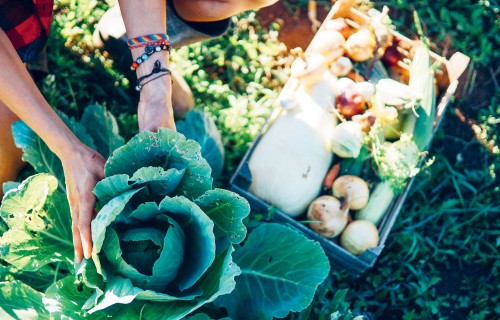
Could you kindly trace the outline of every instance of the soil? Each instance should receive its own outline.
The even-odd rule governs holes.
[[[290,12],[285,6],[283,1],[280,1],[273,5],[259,10],[257,14],[257,17],[261,22],[264,27],[274,22],[280,23],[281,27],[278,38],[282,42],[286,45],[289,50],[300,46],[304,51],[311,41],[315,33],[311,27],[311,23],[308,18],[307,9],[299,8],[293,12]],[[318,5],[317,19],[322,22],[328,14],[328,10],[324,7]]]

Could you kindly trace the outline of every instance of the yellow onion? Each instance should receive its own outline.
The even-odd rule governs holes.
[[[314,53],[318,53],[324,56],[328,64],[336,60],[343,55],[344,51],[345,40],[343,36],[339,32],[335,31],[324,31],[320,31],[316,36],[310,45],[309,50]]]
[[[338,77],[342,77],[347,75],[353,68],[353,65],[351,61],[348,57],[341,57],[331,64],[330,69],[331,72]]]
[[[345,47],[348,55],[352,60],[360,62],[366,61],[372,57],[376,46],[376,42],[374,37],[370,31],[366,28],[360,30],[349,37],[346,42]]]
[[[351,121],[348,121],[341,123],[334,128],[332,132],[331,139],[332,151],[337,155],[343,158],[357,158],[360,152],[362,145],[362,127],[359,123]]]
[[[328,238],[332,238],[340,234],[341,234],[348,222],[348,217],[349,207],[346,202],[342,203],[336,198],[332,196],[327,195],[319,197],[310,204],[308,210],[307,215],[308,219],[314,221],[309,225],[314,231],[323,236]]]
[[[356,220],[347,225],[341,236],[340,243],[343,248],[355,255],[359,255],[366,251],[367,249],[371,248],[376,247],[379,241],[379,234],[377,229],[375,225],[371,222],[364,220]]]
[[[312,85],[320,80],[327,68],[326,60],[321,54],[315,53],[308,57],[302,58],[298,58],[292,63],[291,70],[291,75],[297,79],[301,82],[308,85]]]
[[[332,191],[334,196],[340,198],[348,199],[349,204],[349,208],[353,210],[357,210],[361,209],[367,205],[369,198],[369,189],[367,183],[362,179],[356,176],[350,175],[345,175],[336,179],[333,184]]]
[[[331,31],[336,31],[340,33],[346,39],[348,38],[351,32],[351,28],[349,26],[346,22],[344,18],[337,18],[325,22],[324,25],[324,30]]]

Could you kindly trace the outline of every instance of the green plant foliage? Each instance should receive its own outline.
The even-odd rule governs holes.
[[[10,282],[0,282],[0,318],[7,320],[16,320],[20,319],[33,320],[41,320],[50,319],[49,313],[44,309],[42,300],[43,296],[41,293],[33,289],[20,281],[14,281]]]
[[[235,245],[245,240],[246,228],[243,222],[250,210],[248,203],[241,197],[225,189],[212,188],[211,167],[201,154],[201,145],[172,130],[161,128],[157,133],[143,132],[112,152],[105,165],[105,178],[97,184],[94,191],[100,208],[98,215],[92,222],[93,255],[91,260],[86,260],[73,272],[71,232],[69,228],[70,214],[67,200],[55,177],[45,173],[34,175],[6,194],[0,208],[5,227],[0,242],[1,259],[11,265],[2,269],[5,280],[25,281],[41,290],[37,291],[23,282],[23,290],[8,299],[15,299],[32,291],[43,298],[43,306],[33,310],[41,318],[48,312],[53,317],[68,317],[72,319],[101,318],[143,317],[147,319],[180,319],[219,297],[231,293],[236,286],[235,277],[242,273],[232,257]],[[256,238],[262,240],[268,231],[276,237],[267,248],[250,238],[241,250],[241,258],[254,246],[262,247],[266,255],[277,257],[271,264],[281,282],[296,282],[288,288],[294,297],[282,297],[274,303],[280,315],[305,308],[310,302],[319,282],[324,279],[329,270],[327,260],[320,246],[289,229],[278,225],[271,225],[255,230]],[[85,112],[80,123],[67,119],[70,128],[85,136],[89,145],[97,147],[104,153],[122,144],[123,139],[118,135],[114,118],[100,107],[93,105]],[[60,162],[34,133],[21,122],[14,125],[14,136],[22,142],[25,151],[34,163],[52,154],[54,161],[38,166],[36,170],[54,172]],[[309,265],[295,256],[297,247],[314,257],[317,274],[309,274],[306,269]],[[247,257],[246,275],[255,275],[262,271],[263,263],[252,268]],[[290,261],[295,261],[294,274],[288,280]],[[247,311],[250,318],[257,316],[262,312],[258,309]],[[88,136],[85,126],[92,126],[95,132]],[[288,238],[287,245],[281,244],[284,238]],[[271,289],[273,283],[263,283]]]
[[[87,107],[83,113],[81,121],[82,125],[87,129],[95,144],[97,150],[103,157],[108,158],[111,152],[124,144],[124,139],[120,136],[116,120],[105,108],[97,104],[92,104]],[[95,128],[99,128],[101,130],[96,130]]]
[[[180,134],[167,129],[160,129],[158,133],[144,132],[113,152],[106,165],[106,177],[96,188],[96,195],[103,206],[92,223],[92,235],[94,246],[92,260],[85,261],[78,268],[78,279],[70,274],[47,288],[44,294],[24,285],[22,290],[5,299],[16,299],[33,291],[43,298],[43,308],[35,310],[41,318],[48,310],[52,316],[63,316],[75,319],[110,317],[119,318],[124,311],[131,317],[139,317],[139,312],[147,319],[165,318],[179,319],[221,295],[231,292],[235,287],[234,277],[240,273],[240,268],[232,261],[233,245],[245,239],[246,229],[241,221],[250,213],[248,203],[238,195],[222,189],[212,189],[209,164],[201,157],[201,147],[194,141],[189,142]],[[57,179],[49,174],[38,174],[27,179],[19,187],[8,192],[4,198],[0,210],[8,229],[0,239],[2,260],[21,270],[34,272],[50,263],[65,262],[71,270],[73,249],[69,227],[69,208],[64,194],[57,189]],[[138,157],[144,147],[143,141],[148,141],[147,147],[158,146],[158,151]],[[123,171],[128,172],[134,165],[137,169],[129,178]],[[160,163],[162,167],[149,167]],[[2,290],[9,290],[6,284]],[[196,179],[199,187],[194,187]]]
[[[71,231],[69,222],[71,218],[65,194],[57,190],[57,180],[49,174],[39,174],[29,178],[16,190],[12,190],[4,196],[0,209],[1,216],[9,229],[0,237],[0,255],[3,260],[23,271],[35,271],[47,264],[61,262],[71,266],[73,262],[73,248]]]
[[[311,302],[318,285],[325,279],[329,272],[330,268],[328,260],[319,244],[307,239],[296,231],[278,224],[271,223],[260,225],[251,232],[242,248],[238,249],[235,254],[235,261],[241,268],[241,275],[236,280],[236,289],[231,294],[219,298],[218,304],[225,307],[228,311],[230,317],[236,319],[268,319],[285,317],[290,311],[300,311],[306,308]]]
[[[84,116],[81,122],[77,122],[74,118],[69,118],[60,111],[58,114],[71,131],[85,144],[91,148],[95,149],[104,155],[108,155],[110,151],[123,144],[123,139],[118,133],[115,119],[100,106],[96,105],[92,105],[84,112]],[[63,168],[60,160],[48,147],[35,132],[28,127],[23,121],[17,121],[12,126],[12,132],[16,146],[23,150],[23,160],[27,162],[34,168],[36,172],[42,172],[49,173],[57,178],[59,187],[62,192],[65,192],[65,184]]]
[[[186,114],[185,119],[176,122],[176,127],[177,131],[183,134],[187,139],[191,139],[196,141],[200,144],[202,156],[206,159],[212,169],[212,178],[217,179],[222,173],[224,162],[224,150],[221,139],[220,133],[213,119],[205,113],[200,111],[191,111]]]
[[[231,292],[235,284],[233,279],[239,272],[239,268],[231,262],[232,243],[241,242],[247,232],[241,221],[248,215],[249,207],[244,199],[229,191],[212,189],[209,164],[201,157],[201,150],[199,145],[168,129],[160,129],[158,133],[142,132],[122,147],[114,151],[105,166],[106,178],[96,186],[95,193],[102,207],[96,219],[92,221],[92,236],[94,244],[93,259],[97,272],[102,278],[102,285],[86,303],[90,313],[105,309],[117,303],[126,304],[136,301],[153,301],[144,303],[143,314],[149,318],[154,314],[160,317],[180,318],[221,294]],[[217,224],[217,236],[213,230]],[[99,283],[90,283],[97,287]]]

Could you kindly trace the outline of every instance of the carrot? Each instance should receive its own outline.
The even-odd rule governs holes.
[[[330,189],[332,188],[334,180],[336,179],[339,174],[340,170],[340,163],[336,163],[338,164],[333,165],[331,169],[327,172],[323,181],[323,187]]]

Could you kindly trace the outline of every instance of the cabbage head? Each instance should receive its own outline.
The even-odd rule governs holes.
[[[144,132],[132,138],[130,142],[114,151],[105,165],[106,178],[98,183],[94,191],[101,209],[92,223],[92,237],[94,245],[92,260],[85,263],[81,270],[87,285],[96,289],[94,293],[87,301],[85,307],[92,313],[119,304],[136,303],[146,318],[151,314],[165,313],[170,318],[182,317],[204,304],[213,300],[220,295],[230,293],[235,287],[234,277],[240,273],[239,269],[232,261],[233,244],[242,242],[246,235],[246,229],[241,220],[248,215],[250,209],[246,200],[232,192],[221,189],[212,189],[211,169],[206,160],[201,156],[199,144],[171,130],[161,128],[158,133]]]

